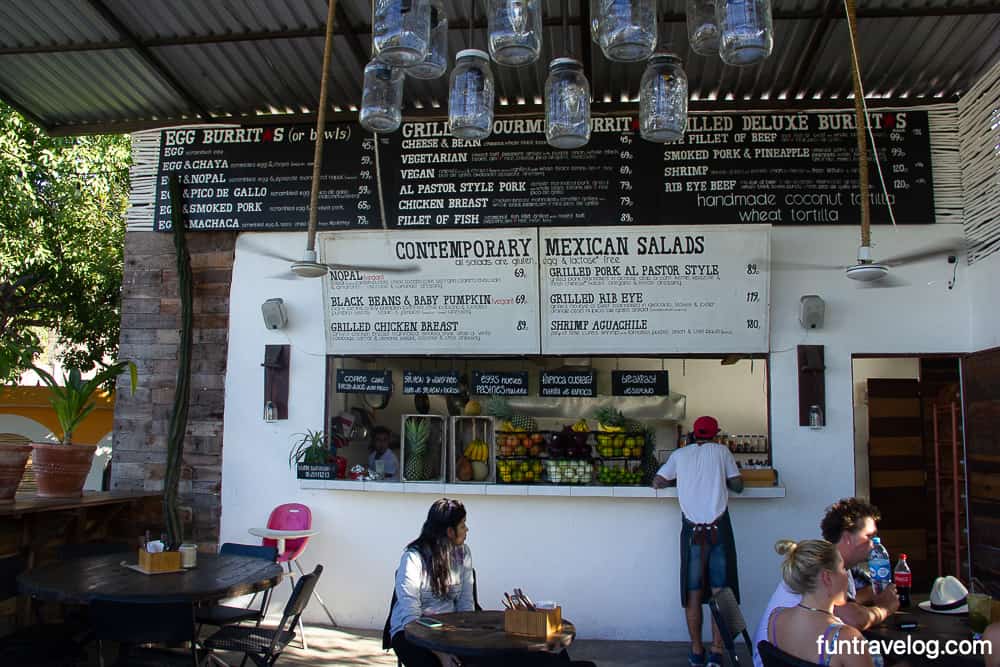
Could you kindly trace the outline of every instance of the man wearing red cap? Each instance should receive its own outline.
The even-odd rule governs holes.
[[[743,490],[743,481],[729,448],[713,441],[719,431],[718,421],[711,416],[702,416],[695,421],[690,445],[674,451],[655,476],[653,486],[658,489],[676,485],[682,514],[680,586],[682,606],[686,609],[687,623],[692,645],[689,661],[691,667],[722,667],[723,641],[713,621],[713,644],[707,660],[701,638],[702,622],[702,604],[715,592],[724,587],[730,587],[739,602],[736,552],[731,523],[728,512],[728,488],[738,493]]]

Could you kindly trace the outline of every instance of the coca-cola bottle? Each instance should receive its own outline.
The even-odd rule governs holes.
[[[894,583],[896,587],[899,600],[899,604],[901,608],[907,608],[911,605],[910,594],[912,579],[912,575],[911,570],[908,564],[906,554],[901,554],[894,570]]]

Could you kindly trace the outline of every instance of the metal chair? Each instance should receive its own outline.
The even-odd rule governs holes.
[[[287,503],[278,506],[271,511],[267,524],[267,528],[279,530],[309,530],[312,526],[311,510],[308,506],[298,503]],[[309,541],[309,537],[285,539],[284,551],[278,554],[277,560],[278,564],[284,564],[287,570],[289,584],[294,589],[296,576],[292,569],[293,562],[300,575],[305,575],[304,571],[298,560],[304,551]],[[316,592],[315,597],[321,605],[333,626],[337,625],[335,619],[320,595]],[[299,629],[303,649],[307,649],[307,642],[304,628],[300,619]],[[261,543],[265,546],[277,547],[277,540],[270,538],[263,538]]]
[[[244,662],[248,659],[260,667],[269,667],[275,663],[285,648],[295,637],[294,629],[299,622],[301,615],[313,593],[324,568],[319,564],[312,573],[303,575],[295,585],[292,595],[285,606],[281,620],[277,627],[272,629],[268,628],[243,626],[226,626],[204,640],[201,644],[210,650],[237,651],[245,654]]]
[[[262,592],[262,600],[259,608],[252,608],[256,595],[251,599],[246,608],[216,604],[209,606],[196,608],[195,617],[199,632],[202,625],[211,625],[218,626],[237,625],[245,621],[254,621],[258,627],[266,614],[270,596],[270,589]],[[277,549],[272,546],[262,546],[231,543],[224,543],[220,549],[220,554],[258,558],[272,562],[276,561],[278,556]]]
[[[778,648],[766,640],[762,640],[757,644],[757,649],[764,667],[817,667],[817,663],[806,661],[791,655]]]
[[[753,658],[753,645],[747,630],[747,625],[733,592],[730,588],[726,587],[713,594],[708,604],[714,620],[722,637],[724,645],[734,666],[739,667],[740,663],[735,644],[735,638],[741,634]]]
[[[40,615],[35,625],[17,630],[0,638],[0,654],[6,664],[30,666],[55,665],[73,665],[84,657],[83,646],[88,638],[88,626],[74,623],[60,623],[56,624],[42,623]],[[27,559],[21,554],[15,554],[10,556],[0,557],[0,601],[18,596],[17,576],[26,569]]]
[[[122,667],[137,667],[171,665],[198,667],[199,663],[196,641],[193,607],[190,603],[142,603],[95,600],[90,604],[91,618],[95,634],[101,648],[104,641],[113,641],[121,644],[116,665]],[[138,645],[147,643],[170,644],[189,643],[189,651],[182,652],[157,648],[138,648]],[[104,666],[103,649],[99,652],[100,664]]]

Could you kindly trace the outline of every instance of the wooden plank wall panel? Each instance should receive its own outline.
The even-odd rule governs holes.
[[[1000,485],[1000,407],[1000,348],[968,355],[963,361],[963,375],[966,421],[966,449],[970,474],[969,503],[970,538],[973,575],[984,583],[993,596],[1000,596]]]

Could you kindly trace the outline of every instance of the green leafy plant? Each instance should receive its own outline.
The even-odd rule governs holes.
[[[31,368],[50,389],[49,401],[53,408],[62,431],[61,442],[66,445],[71,444],[73,434],[76,429],[96,406],[93,397],[103,384],[117,377],[128,370],[130,374],[131,393],[134,394],[137,383],[137,369],[133,361],[118,361],[102,370],[89,380],[83,380],[81,371],[77,368],[72,368],[65,372],[61,385],[55,377],[46,370],[34,366]]]
[[[327,463],[330,452],[325,432],[307,429],[304,433],[298,433],[293,436],[292,448],[289,457],[289,467],[296,463],[300,463],[308,465],[321,465]]]

